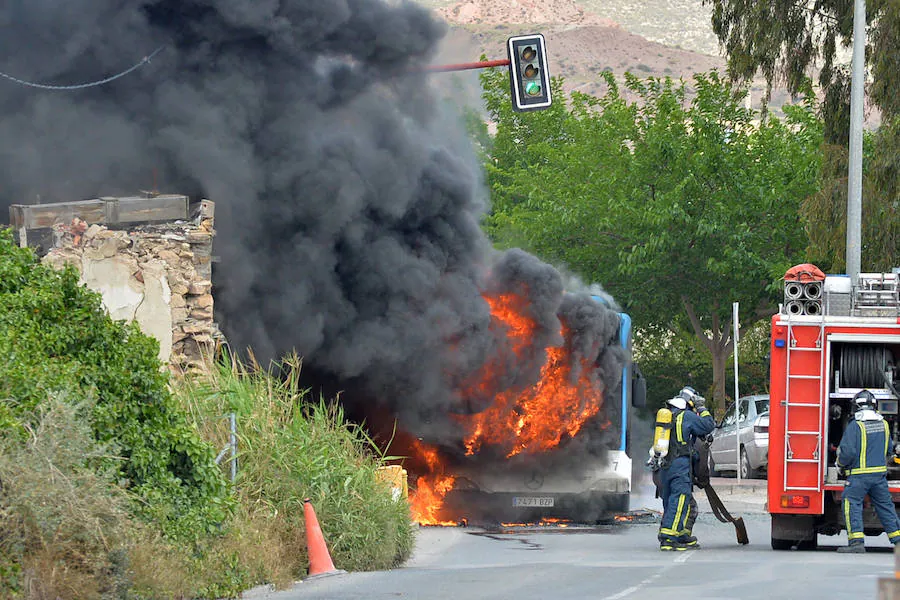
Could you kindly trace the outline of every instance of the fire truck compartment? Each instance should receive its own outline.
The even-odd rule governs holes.
[[[855,394],[867,388],[877,399],[879,412],[890,425],[892,439],[889,445],[889,453],[900,443],[900,419],[896,389],[900,382],[896,366],[900,363],[900,335],[889,336],[874,334],[846,334],[836,333],[828,336],[829,348],[829,362],[827,407],[828,423],[826,428],[828,455],[826,467],[833,467],[837,457],[837,448],[846,428],[854,419],[855,410],[851,405]],[[900,464],[888,460],[888,477],[893,480],[900,479]],[[829,469],[826,474],[836,476],[836,470]]]

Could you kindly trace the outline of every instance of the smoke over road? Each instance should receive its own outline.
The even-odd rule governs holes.
[[[497,389],[464,392],[487,364],[505,364],[504,376],[490,380],[495,387],[522,388],[537,382],[548,346],[562,344],[560,317],[566,325],[575,356],[595,357],[616,333],[616,315],[581,295],[564,298],[560,273],[524,252],[496,253],[478,226],[487,202],[477,162],[460,126],[413,67],[428,61],[446,28],[426,11],[407,1],[357,0],[68,0],[8,0],[0,10],[0,71],[31,81],[62,84],[96,80],[120,71],[162,46],[151,62],[113,83],[77,91],[45,92],[0,79],[0,210],[10,203],[51,202],[129,193],[151,188],[212,198],[217,204],[216,312],[233,347],[250,347],[265,361],[295,349],[305,358],[305,370],[389,407],[411,432],[431,438],[462,439],[452,414],[481,409]],[[497,326],[484,295],[518,294],[535,326],[527,353],[515,353],[508,329]],[[614,373],[621,356],[604,358],[605,373]]]

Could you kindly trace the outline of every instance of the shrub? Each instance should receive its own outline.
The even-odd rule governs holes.
[[[84,415],[91,408],[87,405],[69,405],[53,397],[42,404],[31,425],[26,425],[27,437],[11,436],[0,440],[0,479],[4,488],[0,500],[0,595],[6,597],[16,592],[23,592],[26,597],[51,598],[98,598],[103,594],[115,594],[125,580],[123,564],[128,502],[124,490],[118,486],[112,448],[95,442]]]
[[[273,553],[275,533],[268,524],[240,513],[219,534],[198,537],[192,544],[167,539],[156,529],[130,517],[128,492],[119,485],[114,448],[95,442],[90,425],[91,406],[52,400],[42,402],[36,415],[27,415],[26,436],[10,436],[0,441],[0,480],[4,486],[0,499],[0,598],[18,597],[25,599],[63,598],[74,599],[127,598],[131,600],[235,597],[253,584],[271,581],[286,584],[289,580],[283,556]]]
[[[70,267],[58,272],[39,263],[30,249],[17,248],[9,230],[0,232],[0,434],[23,433],[34,410],[56,392],[67,398],[95,398],[91,421],[97,442],[115,444],[124,460],[117,462],[121,475],[141,500],[137,507],[146,516],[163,524],[170,535],[191,536],[214,529],[227,517],[229,507],[226,482],[213,460],[213,451],[189,425],[167,389],[167,376],[158,360],[158,342],[141,333],[137,325],[112,320],[102,306],[100,295],[79,284],[78,273]]]

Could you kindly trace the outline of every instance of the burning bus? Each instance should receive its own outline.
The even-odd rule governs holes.
[[[630,509],[632,450],[630,435],[633,408],[645,405],[646,383],[631,358],[632,324],[628,314],[616,311],[601,295],[564,294],[559,310],[560,344],[542,349],[545,357],[538,379],[530,384],[496,391],[486,407],[476,413],[455,415],[465,433],[459,445],[432,445],[418,438],[412,445],[410,473],[413,478],[411,502],[414,518],[421,524],[440,524],[555,521],[560,519],[588,523]],[[493,319],[514,340],[514,355],[525,356],[535,327],[511,296],[487,297]],[[588,323],[606,322],[606,338],[583,335]],[[490,389],[497,376],[489,365],[476,387]]]

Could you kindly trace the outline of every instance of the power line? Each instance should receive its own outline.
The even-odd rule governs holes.
[[[125,76],[136,70],[151,61],[153,57],[163,50],[164,46],[160,46],[150,54],[131,67],[117,74],[97,81],[86,83],[71,85],[52,85],[36,83],[20,79],[6,73],[0,72],[1,77],[24,86],[46,90],[65,91],[82,89],[99,86],[109,83]]]

